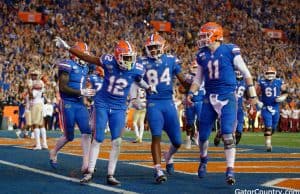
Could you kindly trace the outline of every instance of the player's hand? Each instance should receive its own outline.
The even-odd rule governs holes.
[[[62,48],[68,50],[70,49],[70,47],[64,40],[57,36],[56,36],[54,40],[55,44],[58,48]]]
[[[192,101],[193,95],[192,94],[188,94],[186,98],[186,104],[187,106],[191,106],[195,103]]]
[[[259,111],[260,110],[261,110],[264,105],[262,101],[261,103],[260,99],[259,101],[257,97],[250,99],[250,104],[255,105]]]
[[[82,97],[83,96],[90,97],[95,95],[96,94],[96,90],[95,89],[91,89],[87,88],[86,89],[82,89],[80,90],[81,92]]]
[[[150,85],[148,89],[147,88],[147,93],[152,94],[157,94],[158,93],[155,86],[154,85]]]

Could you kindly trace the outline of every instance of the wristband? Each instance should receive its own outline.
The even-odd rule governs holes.
[[[256,91],[254,85],[250,85],[248,86],[248,90],[250,97],[250,98],[254,98],[257,97]]]

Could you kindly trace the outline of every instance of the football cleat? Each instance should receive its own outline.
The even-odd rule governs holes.
[[[200,178],[204,178],[206,174],[207,170],[206,172],[206,168],[207,164],[203,163],[200,163],[198,170],[198,177]]]
[[[236,180],[235,181],[233,169],[234,168],[228,167],[226,171],[226,182],[230,185],[234,185]]]
[[[272,146],[267,146],[266,149],[267,152],[272,152]]]
[[[198,177],[200,178],[204,178],[207,172],[206,167],[207,169],[207,164],[208,158],[206,157],[202,158],[201,157],[201,161],[198,168]]]
[[[192,142],[190,138],[189,137],[186,141],[185,149],[186,148],[187,149],[191,149],[191,144]]]
[[[238,145],[241,139],[242,135],[243,134],[237,131],[235,133],[236,145]]]
[[[166,164],[166,172],[170,175],[174,174],[174,163],[169,163],[171,164]]]
[[[91,173],[85,173],[84,176],[80,181],[81,184],[88,183],[92,180],[93,176],[93,174]]]
[[[121,185],[121,182],[116,179],[113,175],[107,175],[107,183],[108,185],[117,186]]]
[[[164,174],[162,170],[156,170],[154,175],[155,179],[155,182],[159,184],[163,183],[168,180],[167,179],[167,178]]]
[[[53,169],[57,169],[58,168],[58,164],[57,161],[55,161],[51,159],[49,161],[50,165]]]
[[[57,160],[57,155],[54,154],[52,149],[49,153],[50,155],[50,160],[49,161],[50,165],[53,169],[57,169],[58,165]]]
[[[35,147],[31,149],[33,150],[41,150],[43,148],[40,146],[35,146]]]
[[[222,136],[220,131],[219,130],[216,134],[216,135],[214,139],[214,145],[217,146],[219,145],[221,140]]]

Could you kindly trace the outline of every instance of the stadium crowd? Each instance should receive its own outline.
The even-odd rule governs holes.
[[[52,40],[57,34],[69,42],[83,41],[88,44],[92,53],[98,56],[102,53],[111,52],[117,39],[125,38],[134,43],[139,50],[141,56],[144,45],[144,38],[154,30],[148,23],[152,20],[170,21],[172,25],[172,32],[160,32],[168,43],[167,51],[179,57],[183,62],[183,68],[187,70],[188,65],[193,61],[197,46],[199,28],[204,22],[213,21],[221,24],[225,31],[225,42],[237,43],[241,48],[243,56],[256,81],[264,75],[264,70],[269,66],[275,67],[277,71],[277,76],[281,77],[288,85],[289,98],[282,109],[300,109],[300,67],[298,55],[299,29],[299,20],[297,20],[297,1],[277,0],[279,1],[259,0],[250,1],[246,0],[237,1],[221,0],[216,1],[208,0],[188,0],[184,1],[172,0],[149,1],[129,0],[117,0],[113,1],[99,0],[23,0],[6,0],[0,2],[1,11],[0,16],[0,98],[1,104],[17,104],[24,103],[24,80],[28,79],[30,71],[37,69],[41,70],[43,79],[46,83],[46,91],[43,96],[50,102],[57,103],[57,70],[54,66],[58,60],[67,57],[68,53],[62,50],[58,52]],[[18,17],[18,11],[41,12],[46,19],[45,24],[41,25],[21,22]],[[269,37],[263,32],[262,28],[278,29],[284,32],[285,39],[278,39]]]

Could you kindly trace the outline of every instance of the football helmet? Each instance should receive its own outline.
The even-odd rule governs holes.
[[[116,60],[118,64],[120,69],[125,70],[129,70],[132,68],[136,61],[137,54],[136,49],[133,44],[132,45],[129,41],[121,40],[120,40],[115,47],[114,51],[114,55]]]
[[[223,31],[222,26],[214,22],[209,22],[201,26],[199,35],[200,37],[198,44],[199,48],[206,47],[204,46],[209,46],[213,43],[217,41],[222,41],[223,39]]]
[[[86,54],[89,54],[89,49],[86,43],[82,42],[76,42],[72,48],[75,48],[80,51]],[[82,65],[86,65],[86,62],[84,60],[80,60],[79,58],[72,54],[70,54],[71,59]]]
[[[268,67],[265,73],[265,79],[270,80],[272,80],[276,78],[276,71],[274,67]]]
[[[166,42],[164,38],[159,35],[160,34],[154,33],[156,34],[151,34],[146,41],[145,46],[145,50],[148,57],[151,58],[157,59],[160,58],[163,53],[164,53],[165,45]]]
[[[235,71],[237,81],[238,80],[242,80],[243,78],[243,77],[242,73],[238,70]]]
[[[195,59],[189,66],[189,72],[193,74],[196,74],[198,66],[197,62]]]

